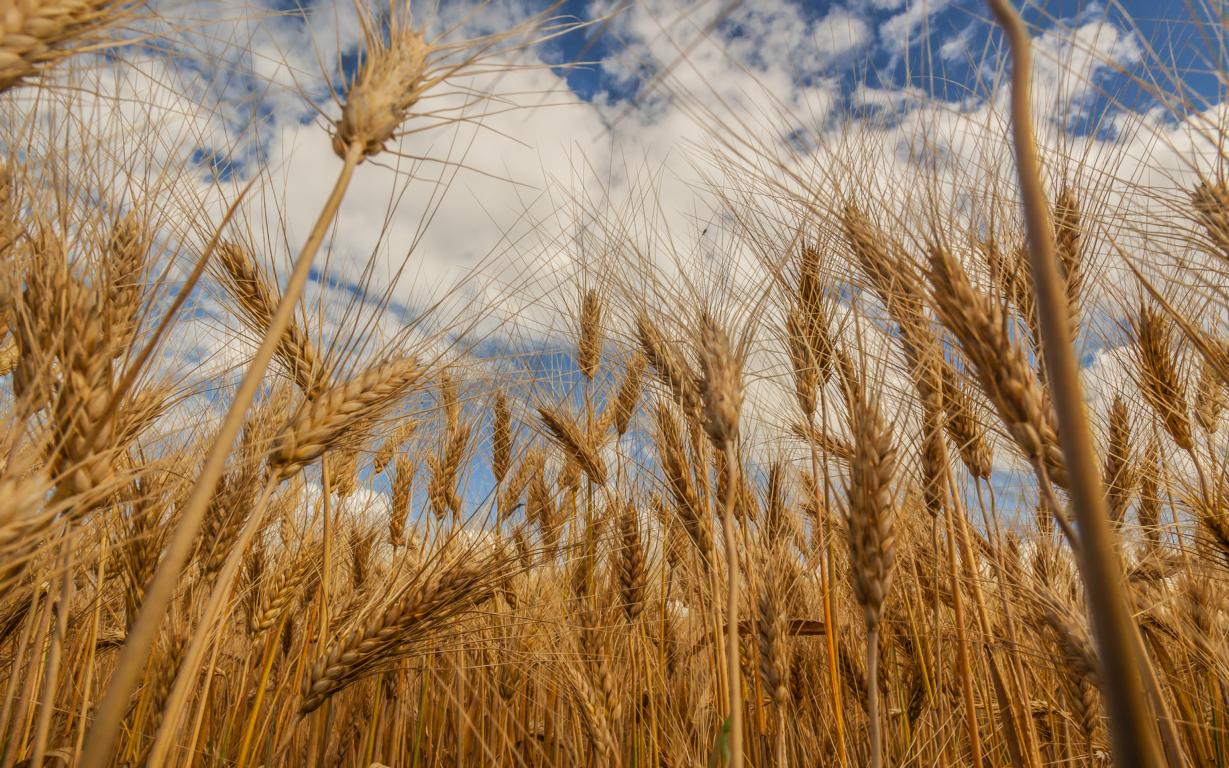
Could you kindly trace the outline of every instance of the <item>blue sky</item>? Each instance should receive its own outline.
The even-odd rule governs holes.
[[[977,71],[967,58],[940,55],[944,44],[963,39],[975,65],[992,30],[984,3],[979,0],[940,0],[921,5],[930,9],[909,32],[907,52],[886,39],[887,26],[916,3],[884,1],[841,4],[816,0],[802,0],[795,4],[809,21],[820,20],[836,8],[852,12],[882,34],[880,39],[822,74],[837,75],[851,88],[860,81],[896,84],[908,82],[945,98],[959,98],[968,87],[976,87]],[[1219,98],[1217,78],[1207,70],[1215,61],[1210,42],[1193,19],[1205,20],[1203,10],[1186,0],[1126,0],[1109,4],[1076,0],[1059,0],[1022,6],[1026,19],[1040,29],[1077,25],[1092,18],[1106,18],[1135,34],[1153,48],[1158,61],[1174,61],[1195,93],[1211,101]],[[606,75],[600,62],[626,45],[615,25],[602,24],[562,38],[555,46],[562,61],[594,62],[566,73],[569,86],[584,99],[603,93],[613,99],[627,98],[635,94],[635,87]],[[735,40],[743,31],[741,22],[754,12],[755,3],[710,0],[695,3],[729,12],[714,34]],[[1117,100],[1136,104],[1146,97],[1124,79],[1107,84]],[[558,12],[581,19],[593,19],[594,8],[590,0],[568,0]],[[685,39],[696,27],[683,19],[670,30]]]
[[[997,36],[981,0],[870,0],[835,3],[788,0],[569,0],[556,13],[584,20],[620,8],[612,20],[555,39],[527,56],[530,64],[588,63],[526,73],[496,85],[529,109],[506,117],[483,118],[484,141],[469,144],[445,133],[411,141],[406,154],[432,155],[448,142],[449,160],[461,167],[433,224],[449,245],[451,265],[472,270],[502,250],[525,251],[524,233],[567,201],[546,197],[554,187],[591,184],[593,174],[615,195],[633,188],[636,176],[674,168],[663,159],[685,155],[687,144],[705,141],[705,130],[681,104],[680,93],[705,104],[722,99],[751,115],[782,105],[793,114],[784,125],[769,126],[785,142],[861,115],[877,126],[939,108],[969,115],[984,106],[1003,59],[996,54]],[[258,0],[282,15],[250,15],[236,25],[230,0],[194,0],[174,11],[222,19],[218,24],[180,27],[163,49],[179,49],[183,57],[151,56],[148,81],[168,80],[175,96],[209,114],[209,129],[194,132],[184,155],[206,180],[239,184],[261,171],[282,187],[283,239],[299,236],[299,211],[313,211],[321,182],[303,183],[303,175],[327,180],[330,151],[315,159],[305,147],[324,141],[336,107],[329,98],[358,58],[359,41],[350,0],[315,0],[300,7],[283,0]],[[1128,0],[1110,5],[1064,0],[1025,7],[1038,39],[1038,92],[1062,102],[1068,133],[1085,134],[1118,124],[1101,120],[1109,110],[1143,113],[1157,102],[1154,95],[1118,71],[1163,73],[1163,62],[1175,61],[1197,108],[1220,101],[1214,49],[1190,14],[1200,12],[1186,0]],[[387,216],[394,178],[378,183],[373,178],[351,197],[370,195],[371,229],[397,231],[383,243],[416,240],[420,218]],[[543,0],[494,0],[473,12],[478,27],[495,28],[549,7]],[[354,287],[374,244],[344,242],[326,272],[342,289]],[[425,263],[413,286],[446,283],[447,263]],[[462,14],[468,3],[418,4],[421,17]],[[393,299],[403,308],[418,303],[406,280]],[[430,178],[437,166],[416,169],[415,179]],[[665,70],[672,74],[665,86],[655,79]],[[168,67],[173,75],[157,75],[155,65]],[[1177,90],[1168,83],[1154,90],[1163,94]]]
[[[702,150],[708,140],[745,120],[750,136],[787,172],[807,173],[852,156],[858,194],[870,190],[886,209],[916,210],[918,179],[955,189],[988,169],[1010,179],[1011,149],[988,81],[1002,62],[981,0],[882,0],[806,3],[783,0],[637,0],[606,26],[566,36],[519,59],[525,70],[472,83],[524,108],[494,115],[475,108],[461,124],[407,137],[379,160],[360,166],[303,301],[310,332],[326,348],[344,349],[357,364],[395,339],[411,349],[430,349],[427,337],[441,324],[475,331],[465,364],[501,385],[550,387],[530,395],[579,407],[580,381],[570,353],[577,288],[600,278],[625,302],[611,334],[626,334],[627,307],[650,305],[664,323],[706,289],[735,305],[764,286],[763,266],[724,218],[723,203],[697,171],[714,169]],[[169,230],[225,208],[246,181],[258,182],[240,210],[237,227],[265,264],[282,276],[327,195],[339,165],[329,143],[330,95],[354,60],[360,41],[351,0],[315,0],[296,15],[259,15],[252,6],[286,12],[284,0],[178,0],[164,11],[174,32],[164,41],[110,58],[97,86],[72,90],[83,125],[153,138],[150,157],[115,156],[117,185],[131,172],[137,189],[151,178],[175,185],[166,208],[186,207]],[[1184,88],[1198,110],[1221,102],[1217,45],[1194,20],[1188,0],[1128,1],[1110,6],[1066,1],[1027,7],[1038,48],[1039,131],[1044,145],[1064,138],[1049,104],[1076,116],[1074,151],[1086,180],[1138,198],[1106,204],[1139,222],[1152,204],[1184,199],[1198,174],[1218,170],[1218,153],[1200,145],[1179,109],[1159,121],[1142,114],[1157,103],[1156,93],[1134,87],[1125,73],[1164,79],[1169,60],[1176,62],[1180,83],[1161,82],[1161,97]],[[173,336],[166,356],[196,363],[208,388],[184,405],[193,419],[226,403],[227,385],[251,356],[250,336],[207,287]],[[781,362],[779,338],[766,326],[744,413],[748,440],[777,450],[793,409]],[[1084,360],[1091,412],[1099,413],[1133,367],[1108,334],[1087,344]],[[494,0],[478,21],[489,28],[544,8],[542,0]],[[921,170],[903,146],[926,134],[951,157],[946,168]],[[1006,448],[997,452],[996,488],[1028,490],[1027,478]],[[1110,113],[1126,111],[1138,137],[1082,130]],[[489,487],[484,433],[469,494],[477,502]],[[854,114],[869,118],[852,142],[832,128]],[[570,0],[560,12],[591,19],[595,0]],[[805,153],[777,152],[798,132],[811,132]],[[793,192],[839,198],[822,173],[816,187]],[[673,65],[667,85],[645,94],[645,83]],[[694,104],[718,109],[719,124],[706,124]],[[615,254],[606,266],[585,253],[589,246]],[[652,277],[645,277],[627,254],[643,255]],[[914,438],[905,416],[899,440],[907,448]],[[595,63],[570,69],[550,66],[582,59]],[[459,3],[439,0],[441,13],[453,13]],[[196,254],[193,232],[179,253]],[[607,10],[622,0],[597,0]],[[781,212],[766,205],[763,219]]]
[[[603,28],[570,34],[524,56],[525,70],[477,83],[526,108],[494,116],[476,110],[464,124],[408,137],[395,148],[403,157],[361,165],[306,297],[321,338],[338,338],[362,328],[370,351],[438,302],[444,320],[470,312],[486,358],[512,349],[553,351],[527,360],[547,367],[563,390],[575,376],[564,354],[573,302],[589,263],[577,232],[606,223],[627,224],[632,243],[615,243],[651,260],[659,285],[634,285],[635,268],[612,276],[627,293],[664,300],[697,269],[711,269],[717,252],[735,264],[728,281],[755,280],[754,262],[719,225],[721,209],[695,171],[706,162],[697,148],[743,119],[747,135],[772,153],[806,133],[805,153],[773,155],[807,173],[848,155],[866,163],[856,178],[893,205],[908,206],[916,159],[900,149],[924,131],[945,151],[954,188],[966,173],[1011,160],[995,98],[986,93],[1001,63],[981,0],[892,0],[801,4],[788,0],[744,0],[724,15],[725,0],[638,0]],[[239,214],[255,249],[280,272],[311,224],[336,173],[337,159],[329,146],[330,95],[359,47],[351,0],[315,0],[299,14],[260,17],[225,0],[193,0],[172,10],[220,22],[181,26],[163,47],[120,69],[119,105],[142,101],[159,106],[129,117],[122,130],[160,136],[168,158],[180,157],[200,186],[183,197],[218,211],[239,185],[259,175],[259,190]],[[1192,153],[1188,135],[1141,115],[1156,100],[1117,70],[1157,72],[1172,57],[1202,107],[1220,101],[1213,50],[1191,19],[1187,0],[1133,1],[1110,6],[1062,1],[1025,9],[1035,28],[1042,139],[1055,141],[1053,104],[1066,116],[1068,133],[1084,134],[1079,154],[1090,176],[1136,184],[1190,184],[1178,174]],[[200,314],[177,338],[192,357],[234,371],[246,354],[222,308],[203,298]],[[497,0],[479,11],[479,26],[496,27],[546,7],[540,0]],[[1143,130],[1135,144],[1087,130],[1108,113],[1127,109]],[[856,114],[866,118],[868,146],[849,145],[836,127]],[[560,11],[585,19],[621,0],[573,0]],[[1104,366],[1105,350],[1093,346],[1087,365],[1110,379],[1122,371]],[[646,94],[645,84],[678,60],[666,85]],[[719,111],[720,125],[697,119],[696,103]],[[491,306],[503,314],[474,321],[472,315]],[[595,63],[568,69],[549,66],[582,59]],[[440,1],[440,14],[458,13],[458,3]],[[774,393],[767,393],[761,407],[771,412]]]
[[[1001,59],[993,53],[998,39],[982,0],[869,0],[839,3],[808,0],[567,0],[556,13],[585,21],[618,8],[616,17],[550,41],[537,52],[546,62],[574,64],[555,69],[570,96],[584,102],[635,108],[662,95],[657,76],[678,67],[700,37],[725,50],[731,68],[741,67],[757,75],[778,68],[801,90],[821,81],[834,90],[837,109],[831,117],[856,114],[867,105],[857,99],[867,86],[887,91],[912,87],[932,99],[953,103],[984,97]],[[287,122],[311,123],[330,92],[323,73],[341,70],[343,76],[328,75],[336,88],[357,62],[358,48],[347,0],[317,0],[300,6],[291,0],[263,0],[265,6],[285,15],[271,18],[247,33],[225,25],[208,33],[230,41],[230,51],[221,58],[200,60],[193,30],[186,31],[188,54],[176,66],[195,82],[207,82],[234,121],[232,135],[247,134],[254,123],[274,132],[267,142],[242,141],[230,147],[201,145],[193,148],[193,163],[220,178],[245,177],[268,158],[267,150]],[[1135,59],[1098,68],[1069,130],[1078,133],[1099,130],[1106,107],[1144,112],[1156,104],[1155,94],[1182,90],[1187,98],[1166,105],[1170,112],[1180,113],[1190,101],[1198,108],[1221,101],[1215,46],[1193,19],[1203,12],[1188,0],[1127,0],[1110,4],[1062,0],[1024,5],[1024,14],[1039,33],[1061,36],[1092,23],[1106,23],[1137,51]],[[268,59],[300,60],[298,73],[273,85],[249,68],[262,42],[271,42],[278,48]],[[498,0],[475,11],[476,19],[518,18],[551,6],[542,0]],[[773,48],[782,31],[801,34],[784,53]],[[1114,68],[1122,65],[1154,87],[1142,88]],[[1166,81],[1171,60],[1181,75],[1181,89]],[[444,2],[436,13],[451,13],[467,3]],[[335,65],[329,57],[339,42],[341,54]],[[824,50],[848,46],[829,55]]]

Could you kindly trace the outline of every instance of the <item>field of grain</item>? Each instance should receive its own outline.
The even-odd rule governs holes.
[[[717,254],[699,253],[704,233],[667,231],[650,184],[621,207],[589,191],[557,190],[581,233],[570,239],[517,239],[493,257],[521,265],[474,290],[480,269],[389,324],[390,287],[422,257],[383,229],[344,302],[326,285],[353,203],[373,166],[408,179],[427,173],[431,159],[398,152],[404,141],[466,125],[471,107],[551,110],[472,86],[525,69],[525,52],[589,25],[551,9],[495,32],[448,29],[403,5],[358,8],[362,47],[320,102],[315,150],[326,179],[220,174],[195,198],[165,134],[132,135],[114,115],[154,111],[105,79],[194,23],[175,9],[113,0],[0,0],[0,420],[0,768],[19,766],[900,766],[1212,766],[1229,762],[1229,457],[1222,427],[1229,398],[1227,112],[1187,97],[1178,65],[1152,50],[1136,85],[1173,114],[1116,129],[1157,150],[1130,179],[1116,176],[1093,140],[1035,117],[1031,36],[1006,0],[979,7],[995,44],[985,132],[961,128],[979,162],[944,164],[945,139],[922,123],[904,176],[879,123],[853,121],[778,145],[667,78],[661,84],[709,134],[702,161],[720,232]],[[1215,78],[1226,9],[1194,3],[1190,13]],[[316,189],[310,226],[273,238],[287,214],[276,187]],[[205,317],[223,340],[214,359],[179,354]],[[404,200],[429,227],[434,199],[407,185]],[[206,110],[175,118],[189,134]]]

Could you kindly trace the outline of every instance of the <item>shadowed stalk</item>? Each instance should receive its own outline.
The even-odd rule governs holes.
[[[741,768],[744,760],[743,733],[743,709],[739,635],[739,604],[740,588],[738,548],[734,519],[740,484],[738,471],[737,440],[739,415],[742,399],[742,364],[731,345],[729,337],[713,318],[705,314],[700,317],[699,357],[701,364],[701,393],[703,405],[703,425],[715,449],[724,454],[725,488],[722,521],[727,567],[726,600],[726,670],[729,701],[729,746],[731,768]]]
[[[54,633],[46,657],[40,706],[34,732],[34,740],[30,761],[31,765],[43,765],[46,754],[48,735],[54,710],[55,695],[68,627],[68,623],[73,587],[72,569],[73,553],[73,531],[70,527],[65,533],[61,546],[62,550],[58,565],[62,570],[60,594],[54,608],[55,618]]]
[[[811,442],[809,451],[814,498],[820,518],[820,533],[823,550],[820,566],[820,576],[825,633],[825,648],[829,678],[833,682],[829,687],[835,725],[839,764],[843,767],[848,765],[847,749],[845,743],[845,720],[839,681],[839,675],[832,595],[831,532],[827,498],[820,499],[821,494],[827,496],[817,480],[818,470],[818,446]],[[826,466],[823,485],[825,490],[830,483]],[[821,401],[826,402],[826,397],[821,396]]]
[[[726,549],[727,567],[726,602],[726,642],[729,707],[729,747],[731,755],[729,766],[736,768],[743,765],[743,711],[739,635],[739,593],[740,585],[734,515],[737,493],[731,490],[726,496],[722,511],[722,523]],[[726,483],[733,489],[737,481],[737,459],[733,444],[724,446]]]

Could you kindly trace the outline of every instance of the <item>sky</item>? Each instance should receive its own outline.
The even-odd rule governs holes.
[[[427,338],[445,324],[472,330],[486,358],[565,336],[578,285],[595,278],[614,280],[627,294],[656,294],[665,306],[696,269],[728,272],[689,290],[738,292],[755,281],[757,255],[729,231],[735,213],[715,190],[739,192],[748,168],[722,162],[731,148],[756,151],[783,187],[827,194],[837,169],[888,208],[907,210],[917,202],[916,176],[957,189],[969,174],[1010,171],[1003,94],[993,87],[1005,71],[999,38],[979,0],[878,0],[831,2],[784,0],[568,0],[554,15],[592,24],[503,57],[513,68],[441,85],[430,104],[465,120],[436,128],[426,116],[410,117],[414,132],[358,170],[308,287],[308,323],[336,358],[359,360],[408,332]],[[361,29],[352,0],[156,0],[158,36],[114,52],[87,73],[93,87],[72,90],[60,108],[78,116],[77,129],[40,104],[53,144],[75,129],[131,148],[96,176],[128,191],[153,178],[173,192],[164,211],[168,242],[198,242],[232,201],[244,194],[229,235],[246,241],[274,274],[282,276],[318,213],[341,164],[330,148],[329,123],[338,115],[337,97],[360,57]],[[1066,0],[1025,5],[1035,42],[1034,102],[1041,142],[1079,160],[1079,174],[1126,218],[1159,202],[1132,189],[1187,189],[1200,173],[1217,172],[1204,126],[1223,115],[1218,44],[1197,20],[1207,12],[1191,0],[1133,0],[1109,4]],[[195,362],[206,374],[238,370],[252,350],[219,295],[206,287],[165,355]],[[455,36],[499,32],[549,7],[538,0],[443,1],[413,5],[415,19],[433,33],[458,25]],[[1084,357],[1091,380],[1114,380],[1126,365],[1112,345],[1096,345]],[[616,247],[651,265],[658,277],[647,282],[637,269],[614,270],[603,258]],[[531,360],[569,379],[568,362],[549,350]],[[918,157],[936,165],[921,177]],[[918,135],[930,143],[919,156]]]
[[[1003,103],[993,86],[1005,69],[996,32],[979,0],[874,0],[841,3],[786,0],[571,0],[553,13],[568,20],[602,20],[533,48],[516,60],[525,68],[484,81],[500,99],[467,109],[465,125],[407,137],[396,169],[364,167],[343,210],[331,256],[318,273],[342,288],[389,286],[393,305],[412,315],[437,301],[506,303],[517,316],[549,292],[521,290],[586,261],[574,237],[579,220],[632,204],[650,190],[663,204],[671,231],[697,236],[713,221],[712,202],[702,189],[712,137],[737,127],[765,146],[794,143],[818,157],[827,138],[861,122],[889,150],[912,140],[924,124],[957,135]],[[280,15],[199,32],[199,47],[230,66],[206,73],[222,120],[216,133],[193,149],[197,169],[234,185],[262,172],[283,215],[284,240],[300,240],[332,178],[326,133],[337,107],[328,100],[353,67],[359,47],[353,9],[346,0],[292,6],[273,0]],[[1104,140],[1085,150],[1092,163],[1117,163],[1124,130],[1141,130],[1139,120],[1179,123],[1185,111],[1204,111],[1220,101],[1214,46],[1193,18],[1201,12],[1185,0],[1107,4],[1066,1],[1025,6],[1037,40],[1036,111],[1067,136]],[[434,29],[460,19],[473,34],[500,30],[549,6],[530,0],[418,5],[419,18]],[[1139,147],[1138,167],[1111,170],[1132,180],[1169,165],[1150,148]],[[1163,79],[1174,61],[1182,87]],[[962,150],[954,139],[944,147],[958,159]],[[1165,103],[1157,96],[1178,92],[1186,98]],[[689,248],[683,235],[673,248]],[[459,295],[442,296],[463,283]]]

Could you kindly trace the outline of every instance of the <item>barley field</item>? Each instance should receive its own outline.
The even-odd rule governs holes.
[[[0,0],[0,766],[266,766],[840,766],[1208,766],[1229,764],[1229,451],[1229,206],[1228,7],[1214,0],[1120,6],[883,0],[802,8],[789,0],[540,4],[322,0],[309,4],[107,0]]]

